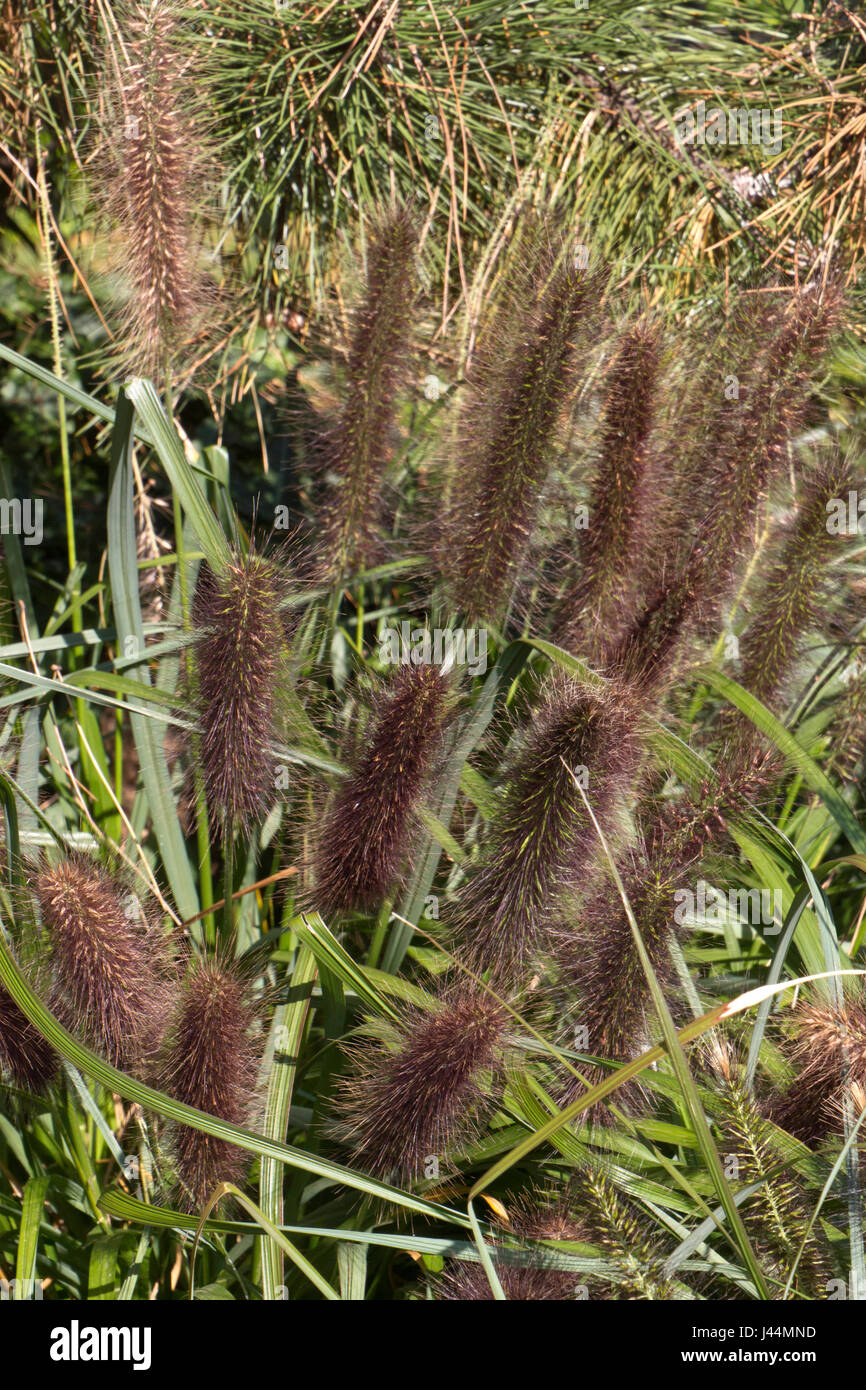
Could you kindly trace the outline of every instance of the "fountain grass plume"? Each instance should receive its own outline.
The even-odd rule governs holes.
[[[252,991],[252,982],[229,959],[209,960],[192,957],[162,1050],[154,1065],[154,1084],[176,1099],[241,1127],[249,1124],[258,1105],[256,1087],[264,1034],[256,1031],[261,1008]],[[187,1202],[195,1208],[201,1207],[220,1182],[242,1183],[250,1157],[235,1145],[183,1124],[172,1124],[170,1131],[170,1151]]]
[[[812,376],[841,313],[839,297],[831,287],[821,301],[814,292],[802,292],[762,349],[750,371],[746,392],[728,400],[717,422],[717,437],[708,441],[704,464],[707,480],[704,508],[694,537],[683,558],[683,543],[673,550],[673,563],[663,559],[658,576],[647,584],[647,596],[642,610],[610,655],[611,668],[650,691],[662,690],[674,676],[688,633],[718,623],[720,610],[739,574],[760,501],[786,462],[792,439],[807,417]]]
[[[592,333],[604,282],[600,272],[582,268],[564,243],[547,236],[529,253],[526,269],[518,275],[512,301],[487,330],[460,415],[452,482],[439,563],[450,603],[470,619],[502,620],[529,545],[562,411],[580,376],[580,349]]]
[[[322,532],[320,568],[323,577],[332,581],[357,568],[376,563],[382,558],[383,489],[387,470],[392,458],[399,392],[406,379],[414,289],[417,231],[409,209],[397,205],[380,213],[373,226],[368,244],[366,282],[352,314],[341,406],[334,422],[314,442],[315,457],[328,486],[319,510]]]
[[[803,479],[796,513],[789,523],[781,527],[772,547],[771,561],[754,602],[753,615],[740,642],[740,683],[770,708],[775,708],[799,659],[803,639],[817,622],[827,590],[826,564],[837,545],[837,538],[828,527],[828,501],[847,496],[851,475],[849,465],[837,454],[819,461]]]
[[[468,1143],[493,1105],[493,1086],[505,1063],[508,1014],[493,996],[472,985],[445,984],[429,1008],[405,1005],[397,1025],[376,1023],[373,1038],[359,1039],[347,1048],[350,1064],[346,1075],[339,1079],[337,1098],[338,1132],[357,1165],[375,1176],[413,1182],[423,1177],[431,1160],[436,1160],[437,1170],[453,1163],[455,1155]]]
[[[190,56],[184,45],[182,10],[171,0],[142,3],[126,0],[112,20],[116,33],[106,44],[96,81],[100,118],[93,166],[98,207],[110,233],[112,249],[125,290],[117,346],[121,368],[163,383],[180,361],[185,343],[212,335],[219,297],[204,262],[203,194],[213,181],[214,158],[197,93],[202,77],[190,69]]]
[[[689,889],[697,872],[706,873],[712,846],[720,858],[743,800],[765,785],[766,771],[764,760],[747,764],[732,754],[729,762],[723,758],[717,784],[668,804],[651,790],[638,807],[640,842],[621,856],[618,871],[653,971],[669,1000],[676,1005],[680,987],[670,951],[671,939],[678,939],[680,892]],[[586,1052],[615,1061],[629,1062],[649,1045],[654,1012],[649,987],[622,897],[613,879],[606,876],[586,894],[580,879],[575,882],[576,905],[558,921],[551,934],[551,952],[557,974],[551,990],[562,1017],[562,1037],[570,1045],[579,1027],[584,1035]],[[643,1086],[635,1081],[617,1092],[620,1102],[638,1106],[646,1096]],[[600,1104],[591,1117],[598,1123],[608,1123],[609,1110]],[[569,1079],[564,1099],[574,1099],[582,1088]]]
[[[637,770],[642,750],[638,708],[625,687],[594,687],[555,677],[528,723],[507,776],[502,800],[489,826],[489,837],[477,867],[472,868],[455,904],[453,930],[460,957],[476,971],[491,970],[495,979],[517,985],[536,954],[545,946],[549,930],[555,922],[563,891],[589,871],[598,853],[598,838],[575,779],[580,778],[593,812],[604,828],[609,828],[620,797]]]
[[[47,1003],[59,1022],[119,1069],[138,1073],[158,1049],[165,1030],[176,984],[170,945],[154,912],[144,909],[123,880],[123,876],[84,853],[77,853],[45,861],[28,874],[29,886],[38,905],[47,942],[51,981]]]
[[[56,1078],[58,1071],[58,1059],[51,1046],[33,1025],[4,987],[0,984],[0,1075],[5,1075],[13,1085],[34,1093],[43,1092]]]
[[[735,1161],[735,1179],[741,1189],[754,1188],[741,1207],[747,1230],[767,1275],[783,1289],[796,1259],[797,1269],[793,1286],[795,1296],[812,1299],[824,1296],[830,1268],[819,1222],[809,1227],[812,1205],[785,1148],[785,1138],[764,1113],[763,1105],[745,1083],[729,1047],[718,1038],[713,1049],[714,1070],[721,1073],[722,1084],[715,1107],[726,1169]]]
[[[365,748],[354,771],[339,788],[320,825],[314,856],[314,902],[325,915],[337,910],[376,908],[398,880],[413,841],[420,801],[440,750],[449,701],[449,678],[437,664],[400,665],[376,703],[365,739]]]
[[[616,641],[639,599],[634,590],[634,559],[651,539],[644,533],[648,516],[648,489],[658,487],[658,480],[648,476],[651,431],[654,423],[662,336],[657,326],[639,323],[626,330],[616,350],[606,386],[602,416],[599,463],[589,503],[589,525],[581,539],[578,581],[566,598],[560,621],[560,645],[583,652],[589,660],[603,661],[605,653]]]
[[[628,1062],[650,1045],[653,1009],[649,988],[626,910],[615,884],[610,879],[600,882],[553,936],[552,954],[557,974],[552,988],[563,1016],[562,1037],[569,1046],[578,1036],[581,1050],[617,1062]],[[675,931],[676,894],[685,882],[681,865],[660,857],[652,859],[644,851],[634,851],[618,867],[648,958],[665,994],[672,997],[677,979],[669,954],[670,934]],[[617,1105],[640,1105],[646,1094],[639,1080],[617,1090]],[[569,1102],[582,1093],[583,1087],[576,1079],[569,1079],[561,1101]],[[609,1111],[601,1104],[590,1114],[594,1123],[608,1123]]]
[[[534,1251],[535,1259],[529,1265],[509,1262],[503,1251],[493,1256],[496,1273],[508,1301],[567,1301],[575,1298],[579,1285],[587,1283],[582,1275],[555,1267],[556,1250],[534,1242],[560,1241],[592,1245],[588,1221],[571,1211],[567,1201],[557,1201],[540,1191],[507,1201],[508,1221],[503,1223],[503,1234],[510,1234],[523,1242],[533,1242],[528,1248]],[[432,1282],[435,1301],[492,1301],[493,1295],[487,1275],[480,1264],[453,1260],[447,1261],[442,1275]],[[598,1286],[594,1286],[594,1296],[598,1296]]]
[[[866,1094],[866,1005],[861,991],[839,1006],[807,1002],[799,1006],[791,1015],[792,1030],[783,1042],[783,1051],[793,1066],[795,1075],[787,1090],[770,1107],[770,1118],[778,1125],[807,1144],[816,1145],[826,1134],[842,1132],[843,1104],[846,1098]]]
[[[281,697],[288,680],[286,668],[287,630],[280,606],[287,584],[282,555],[262,555],[251,544],[247,555],[236,554],[224,575],[216,575],[205,563],[200,570],[192,604],[195,668],[189,680],[200,731],[193,741],[195,755],[200,762],[208,806],[215,813],[217,826],[239,826],[247,835],[261,821],[273,799],[277,758],[274,743],[280,732]]]

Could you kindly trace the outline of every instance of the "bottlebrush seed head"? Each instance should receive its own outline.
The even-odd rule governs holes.
[[[832,752],[832,764],[845,780],[856,784],[858,767],[866,752],[866,668],[862,668],[848,680],[831,728]]]
[[[686,634],[696,625],[717,622],[719,610],[736,579],[759,502],[785,462],[790,441],[806,418],[811,374],[820,361],[839,316],[839,298],[831,288],[822,302],[812,293],[803,293],[751,366],[745,399],[730,399],[716,421],[716,437],[707,441],[703,465],[707,490],[695,489],[706,498],[693,543],[683,553],[661,557],[661,572],[647,584],[647,598],[642,609],[611,653],[611,666],[628,679],[641,681],[647,689],[661,687],[673,677]]]
[[[572,593],[567,596],[562,617],[561,645],[583,651],[592,659],[601,659],[618,635],[636,601],[629,587],[632,554],[644,548],[647,537],[641,533],[649,499],[647,485],[649,439],[655,416],[655,400],[660,357],[660,333],[656,327],[639,324],[625,331],[610,370],[603,410],[599,466],[593,486],[589,508],[590,522],[580,549],[580,576]]]
[[[814,1144],[827,1133],[841,1129],[843,1102],[858,1087],[861,1094],[866,1088],[866,1007],[862,997],[845,1001],[841,1008],[807,1003],[793,1015],[796,1031],[784,1048],[796,1071],[795,1079],[789,1089],[772,1107],[771,1117],[774,1122],[807,1144]]]
[[[160,927],[128,892],[119,876],[84,854],[74,854],[55,863],[47,863],[29,875],[29,885],[37,901],[48,943],[52,979],[48,1006],[62,1024],[120,1070],[135,1072],[154,1054],[162,1039],[172,998],[173,976],[169,949]]]
[[[657,785],[648,788],[637,813],[641,828],[641,844],[619,863],[619,872],[650,962],[665,993],[674,1002],[679,987],[669,951],[670,938],[677,934],[681,890],[691,890],[697,878],[710,873],[713,846],[722,860],[730,822],[735,820],[744,800],[766,785],[764,761],[751,762],[720,760],[718,780],[696,793],[667,801],[660,798]],[[613,880],[606,879],[552,932],[552,953],[558,973],[554,991],[565,1016],[563,1039],[570,1044],[578,1027],[585,1040],[579,1050],[625,1063],[649,1045],[649,1024],[653,1014],[650,992],[621,896]],[[623,1087],[617,1094],[625,1102],[638,1103],[644,1093],[639,1083]],[[570,1080],[563,1101],[574,1100],[583,1088]],[[598,1106],[593,1117],[602,1124],[610,1117],[606,1106]]]
[[[56,1078],[58,1065],[57,1058],[50,1045],[30,1022],[6,989],[0,984],[0,1073],[5,1074],[14,1085],[33,1092],[41,1092]]]
[[[502,334],[494,322],[484,360],[476,372],[459,425],[454,487],[445,526],[441,566],[450,600],[468,617],[502,618],[530,541],[540,496],[547,475],[560,414],[577,379],[579,364],[577,349],[592,328],[602,291],[601,275],[578,267],[564,251],[555,259],[547,249],[533,257],[531,273],[521,278],[524,303],[505,314]]]
[[[492,969],[495,978],[518,984],[534,954],[544,946],[548,932],[555,922],[563,891],[583,878],[599,852],[599,840],[576,781],[585,789],[586,798],[602,829],[609,829],[612,812],[638,765],[642,744],[637,710],[625,687],[596,688],[557,678],[528,726],[505,787],[504,799],[489,828],[489,841],[478,868],[471,872],[456,904],[455,931],[462,957],[477,971]]]
[[[571,1042],[576,1028],[580,1028],[583,1041],[579,1050],[614,1061],[627,1062],[649,1046],[649,1020],[653,1011],[649,988],[625,909],[615,883],[607,881],[591,894],[578,911],[579,927],[561,926],[554,941],[553,954],[558,974],[556,990],[567,1010],[566,1041]],[[648,957],[665,992],[676,983],[668,949],[670,934],[675,931],[676,890],[683,884],[682,874],[669,864],[653,863],[643,855],[635,855],[627,865],[620,865],[620,872]],[[642,1090],[638,1082],[617,1091],[617,1103],[640,1101]],[[567,1087],[566,1102],[575,1099],[584,1089],[576,1080]],[[600,1106],[594,1118],[604,1123],[609,1112]]]
[[[837,539],[827,528],[827,503],[832,498],[847,497],[851,472],[840,457],[821,460],[805,478],[796,515],[775,540],[773,561],[755,600],[754,614],[740,642],[740,683],[770,707],[774,706],[798,660],[803,636],[814,626],[827,585],[825,566]]]
[[[447,679],[436,664],[399,666],[374,714],[360,763],[338,792],[322,823],[315,855],[315,903],[324,912],[377,907],[398,878],[411,845],[420,798],[440,747],[447,702]]]
[[[398,394],[407,366],[418,232],[408,209],[398,206],[380,215],[369,242],[365,288],[354,312],[349,344],[342,407],[332,427],[318,442],[316,450],[323,473],[331,480],[322,510],[324,573],[329,580],[381,558],[382,543],[383,483],[392,455]]]
[[[199,634],[195,646],[196,669],[193,681],[200,728],[198,751],[208,805],[224,825],[238,825],[248,834],[268,810],[273,793],[275,770],[274,740],[278,731],[279,698],[285,658],[286,634],[280,610],[285,584],[277,561],[250,550],[247,556],[237,556],[222,577],[203,565],[192,604],[192,621]]]
[[[806,416],[811,374],[824,353],[830,333],[838,318],[838,301],[832,293],[820,304],[813,295],[802,295],[770,343],[741,409],[737,400],[729,402],[732,417],[728,427],[721,432],[710,468],[712,500],[701,525],[691,568],[703,599],[702,617],[716,613],[736,576],[758,503],[770,483],[786,463],[789,443]]]
[[[677,353],[678,378],[666,417],[665,451],[671,462],[670,493],[658,518],[656,559],[662,560],[681,544],[684,536],[693,540],[697,525],[713,500],[713,477],[710,464],[722,438],[735,426],[758,377],[767,347],[780,322],[780,310],[768,311],[765,295],[756,306],[756,296],[745,294],[735,300],[733,312],[716,325],[708,346],[706,342],[707,321],[698,319],[693,326],[699,337],[686,328]]]
[[[577,1286],[584,1282],[582,1276],[552,1266],[552,1259],[557,1253],[554,1249],[535,1246],[536,1262],[531,1265],[516,1265],[493,1256],[497,1275],[507,1299],[511,1301],[566,1301],[574,1299]],[[508,1229],[521,1239],[528,1241],[565,1241],[592,1244],[586,1224],[572,1215],[565,1203],[555,1204],[538,1194],[534,1202],[525,1198],[508,1202],[509,1218]],[[488,1301],[493,1299],[492,1289],[482,1266],[464,1261],[448,1261],[441,1277],[434,1281],[434,1295],[437,1301]]]
[[[817,1298],[825,1291],[829,1269],[822,1231],[810,1222],[812,1205],[793,1165],[780,1171],[779,1135],[735,1067],[730,1067],[718,1099],[718,1121],[726,1165],[735,1157],[737,1180],[743,1190],[753,1186],[753,1192],[741,1206],[747,1230],[766,1272],[784,1287],[796,1259],[797,1265],[794,1289],[798,1297]]]
[[[599,1164],[585,1171],[574,1185],[577,1192],[582,1191],[581,1213],[585,1213],[593,1244],[597,1245],[616,1272],[615,1282],[603,1284],[601,1296],[619,1300],[646,1300],[657,1301],[676,1297],[675,1287],[667,1268],[664,1249],[659,1247],[655,1229],[649,1226],[643,1211],[628,1200]]]
[[[521,1239],[568,1241],[590,1247],[588,1254],[602,1257],[617,1274],[613,1281],[585,1273],[571,1273],[549,1266],[556,1250],[538,1250],[539,1267],[521,1268],[494,1257],[497,1274],[508,1299],[571,1300],[578,1296],[595,1300],[662,1300],[676,1297],[675,1287],[665,1270],[664,1254],[642,1214],[628,1202],[602,1170],[591,1168],[572,1183],[566,1197],[558,1202],[540,1200],[537,1207],[524,1199],[517,1203],[509,1224]],[[493,1298],[483,1272],[475,1266],[454,1265],[437,1284],[437,1296],[446,1301]]]
[[[215,285],[203,270],[201,216],[202,192],[212,175],[212,154],[206,147],[202,117],[190,97],[197,87],[182,45],[182,21],[178,7],[169,0],[145,3],[128,2],[119,10],[118,41],[107,43],[98,76],[99,134],[94,163],[100,207],[111,233],[127,295],[122,314],[119,349],[124,369],[161,381],[184,342],[196,336],[213,317],[216,300]]]
[[[163,1049],[155,1068],[156,1085],[177,1100],[237,1125],[247,1125],[253,1112],[261,1049],[254,1035],[258,1014],[248,981],[231,964],[193,959]],[[243,1149],[185,1125],[174,1125],[171,1131],[171,1148],[178,1176],[195,1208],[201,1207],[220,1182],[242,1183],[249,1161]]]
[[[467,986],[451,987],[428,1009],[408,1005],[398,1025],[383,1027],[377,1039],[354,1044],[348,1049],[352,1068],[339,1083],[337,1107],[339,1130],[359,1167],[379,1177],[395,1176],[407,1183],[423,1177],[432,1158],[442,1167],[471,1139],[482,1116],[490,1108],[491,1081],[504,1065],[507,1013],[490,995]]]
[[[742,748],[736,745],[726,749],[716,758],[715,777],[694,790],[677,797],[663,800],[649,786],[638,812],[641,823],[646,855],[652,862],[668,866],[671,872],[684,871],[703,857],[709,859],[712,847],[724,855],[729,842],[731,828],[743,815],[745,807],[773,786],[778,777],[778,764],[773,754],[760,752],[744,757]]]

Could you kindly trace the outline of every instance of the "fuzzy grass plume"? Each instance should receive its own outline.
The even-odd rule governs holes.
[[[568,1013],[564,1036],[569,1044],[577,1037],[582,1051],[617,1062],[627,1062],[649,1046],[653,1010],[648,984],[625,908],[615,884],[609,879],[598,886],[573,914],[578,925],[562,925],[555,935],[553,953],[557,969],[555,991]],[[676,980],[669,953],[669,939],[675,928],[676,893],[684,881],[677,865],[651,859],[644,853],[636,853],[618,869],[648,957],[663,990],[670,995]],[[616,1103],[638,1103],[643,1094],[639,1081],[618,1089]],[[572,1101],[584,1087],[575,1079],[568,1083],[562,1099]],[[600,1105],[593,1118],[606,1123],[607,1111]]]
[[[502,619],[528,548],[563,406],[578,379],[580,364],[578,349],[592,329],[602,289],[600,274],[581,268],[563,245],[534,251],[528,270],[518,277],[519,288],[502,319],[493,321],[459,421],[452,488],[441,551],[441,565],[449,600],[466,616]]]
[[[174,1098],[237,1125],[248,1124],[253,1110],[261,1048],[254,1037],[258,1013],[247,981],[231,964],[197,958],[192,961],[155,1072],[156,1084]],[[233,1145],[185,1125],[174,1125],[171,1130],[171,1150],[178,1177],[194,1207],[201,1207],[220,1182],[242,1183],[249,1161],[247,1154]]]
[[[647,586],[647,597],[642,610],[611,653],[611,667],[655,690],[669,681],[682,653],[684,638],[693,628],[717,625],[721,609],[737,577],[749,545],[757,507],[787,461],[789,444],[806,417],[812,372],[820,361],[839,314],[839,300],[831,288],[822,303],[814,293],[803,292],[758,355],[750,369],[745,390],[727,399],[715,422],[715,438],[707,439],[702,465],[705,482],[694,486],[693,497],[701,516],[692,542],[658,558],[659,572]]]
[[[724,597],[725,587],[716,583],[716,575],[726,576],[729,584],[749,543],[749,530],[758,504],[772,481],[787,464],[790,442],[805,420],[813,373],[823,357],[831,332],[838,321],[840,304],[837,295],[830,287],[821,301],[814,290],[802,293],[779,324],[746,384],[745,399],[731,398],[711,454],[707,480],[710,491],[710,507],[700,527],[694,564],[709,598]]]
[[[353,315],[343,389],[343,401],[338,417],[317,445],[318,461],[329,485],[321,510],[323,575],[329,580],[382,558],[383,480],[392,457],[398,393],[404,377],[408,357],[417,237],[413,220],[407,208],[396,207],[380,216],[372,231],[368,248],[366,283]]]
[[[851,669],[831,730],[833,749],[832,762],[841,777],[851,783],[857,784],[858,776],[866,751],[866,667],[858,663],[858,667]]]
[[[517,984],[536,953],[545,945],[564,891],[585,876],[597,857],[598,838],[575,779],[586,787],[586,797],[602,828],[608,827],[619,797],[638,767],[641,750],[637,711],[625,688],[593,688],[571,680],[555,679],[527,726],[505,785],[502,801],[489,826],[489,838],[477,868],[472,869],[455,906],[455,933],[461,958],[478,971],[491,970],[495,979]]]
[[[591,1295],[618,1301],[635,1300],[659,1301],[682,1297],[682,1287],[666,1269],[666,1250],[660,1247],[657,1236],[649,1227],[640,1207],[628,1200],[600,1166],[593,1166],[583,1175],[576,1186],[583,1195],[582,1208],[585,1212],[592,1240],[612,1266],[613,1282],[603,1284],[600,1294]]]
[[[651,778],[637,810],[640,842],[621,856],[618,871],[652,969],[672,1006],[677,1004],[678,982],[670,951],[671,941],[679,938],[681,892],[694,891],[695,879],[706,873],[714,859],[724,874],[724,850],[729,841],[731,827],[746,798],[764,785],[765,771],[762,761],[748,765],[731,754],[730,765],[723,758],[717,783],[698,792],[662,802]],[[618,1062],[630,1061],[650,1044],[654,1012],[649,987],[625,907],[615,882],[606,875],[568,914],[564,914],[551,932],[552,953],[558,975],[551,990],[564,1016],[563,1036],[570,1045],[579,1028],[583,1051]],[[618,1100],[638,1106],[645,1094],[638,1081],[619,1089]],[[571,1101],[581,1092],[570,1079],[563,1097]],[[609,1112],[599,1105],[593,1119],[606,1124]]]
[[[95,88],[100,107],[99,138],[94,161],[99,205],[111,236],[127,297],[122,312],[118,347],[124,369],[162,382],[170,374],[184,344],[199,334],[208,318],[212,320],[216,300],[214,283],[203,270],[202,194],[213,174],[213,154],[206,145],[201,113],[192,98],[202,76],[190,71],[189,54],[182,45],[183,21],[174,0],[138,3],[128,0],[113,17]]]
[[[322,912],[376,907],[399,877],[412,841],[420,798],[440,747],[446,710],[448,679],[436,664],[399,666],[384,695],[380,697],[365,739],[366,748],[354,772],[339,790],[321,825],[315,855],[315,901]]]
[[[772,561],[755,601],[754,613],[740,642],[740,683],[771,709],[776,707],[800,655],[803,638],[816,624],[828,586],[826,564],[839,542],[828,526],[827,501],[847,496],[851,470],[839,456],[820,460],[804,479],[796,514],[775,539]]]
[[[491,1105],[490,1084],[504,1064],[507,1013],[491,995],[469,986],[447,986],[430,1008],[406,1006],[398,1026],[380,1026],[376,1039],[356,1043],[349,1049],[350,1070],[339,1082],[337,1109],[340,1133],[352,1153],[353,1161],[372,1174],[411,1182],[429,1175],[438,1173],[468,1143]]]
[[[50,1045],[30,1022],[4,987],[0,984],[0,1075],[5,1075],[14,1085],[31,1092],[41,1092],[55,1079],[58,1069],[58,1059]]]
[[[619,344],[607,382],[601,427],[600,458],[589,504],[589,526],[583,536],[579,554],[580,578],[564,604],[559,641],[565,648],[583,651],[590,660],[601,660],[605,651],[615,642],[635,605],[633,555],[641,551],[648,538],[643,533],[647,516],[647,487],[655,481],[648,478],[649,442],[654,420],[661,347],[660,332],[654,325],[638,324],[628,329]]]
[[[566,1301],[574,1299],[585,1281],[582,1275],[557,1268],[553,1262],[554,1250],[535,1245],[535,1261],[529,1264],[511,1263],[502,1255],[493,1257],[500,1283],[508,1301]],[[508,1231],[522,1241],[561,1241],[591,1244],[586,1221],[572,1213],[567,1202],[555,1203],[539,1191],[532,1200],[525,1197],[508,1202]],[[436,1301],[492,1301],[493,1295],[487,1275],[481,1265],[464,1261],[448,1261],[442,1275],[432,1283]]]
[[[505,1251],[493,1256],[496,1272],[508,1301],[637,1300],[656,1301],[683,1297],[683,1288],[664,1268],[665,1253],[649,1230],[647,1221],[637,1207],[625,1198],[600,1165],[593,1164],[571,1183],[559,1200],[542,1192],[508,1201],[508,1228],[520,1241],[577,1243],[587,1248],[586,1253],[607,1262],[607,1277],[566,1271],[555,1267],[556,1249],[535,1245],[536,1258],[531,1265],[518,1265],[509,1261]],[[438,1301],[490,1301],[494,1296],[481,1266],[451,1261],[433,1287]]]
[[[784,1137],[763,1113],[756,1099],[746,1086],[725,1043],[717,1039],[714,1060],[724,1079],[718,1101],[718,1120],[725,1165],[741,1188],[756,1188],[741,1206],[744,1220],[763,1267],[781,1294],[797,1260],[793,1289],[795,1296],[812,1299],[825,1297],[829,1268],[819,1223],[808,1229],[812,1207],[784,1148]]]
[[[201,766],[208,805],[224,826],[238,826],[248,833],[266,813],[273,795],[276,757],[273,745],[279,731],[279,708],[286,647],[286,632],[279,605],[284,593],[284,580],[276,561],[251,549],[246,556],[237,555],[224,576],[218,576],[205,564],[200,571],[192,606],[192,622],[198,634],[194,649],[195,669],[191,682],[198,712],[200,732],[195,752]]]
[[[866,1008],[862,994],[848,1000],[840,1007],[809,1003],[798,1008],[791,1019],[795,1030],[785,1043],[784,1050],[795,1071],[794,1079],[786,1091],[771,1107],[770,1115],[774,1122],[807,1144],[814,1145],[829,1133],[842,1132],[843,1103],[848,1096],[866,1094]]]
[[[38,905],[47,939],[51,977],[48,1005],[62,1024],[120,1070],[139,1072],[160,1046],[171,1005],[174,981],[169,949],[159,924],[148,916],[117,875],[85,854],[74,854],[55,863],[46,863],[29,874],[29,885]]]

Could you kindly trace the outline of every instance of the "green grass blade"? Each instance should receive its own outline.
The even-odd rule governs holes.
[[[209,1212],[223,1197],[230,1195],[249,1212],[257,1224],[278,1247],[309,1280],[328,1301],[339,1301],[340,1296],[287,1237],[265,1216],[264,1212],[233,1183],[222,1183],[207,1203],[197,1229],[192,1258],[194,1264],[197,1247]],[[190,1297],[193,1298],[193,1282],[191,1277]]]
[[[16,1259],[16,1295],[31,1298],[36,1269],[36,1259],[41,1221],[50,1179],[46,1174],[28,1179],[24,1187]]]
[[[134,519],[131,456],[132,403],[121,393],[113,435],[107,518],[108,562],[115,622],[121,651],[128,655],[145,655],[145,646],[140,603]],[[133,733],[141,765],[141,773],[159,846],[176,907],[184,919],[194,917],[199,911],[199,899],[172,793],[163,747],[151,720],[140,711],[130,715]],[[129,673],[145,685],[150,685],[150,675],[146,661]]]
[[[465,1227],[469,1220],[459,1212],[426,1200],[304,1151],[247,1130],[180,1102],[121,1072],[81,1044],[56,1021],[29,985],[11,955],[5,941],[0,937],[0,980],[24,1013],[61,1056],[108,1089],[166,1117],[224,1140],[258,1156],[269,1156],[280,1162],[336,1184],[343,1184],[374,1198],[438,1219],[449,1220]],[[4,797],[9,795],[6,784],[0,784]]]
[[[866,835],[853,813],[822,770],[806,752],[793,734],[759,701],[735,681],[712,668],[704,668],[698,673],[701,680],[727,699],[749,718],[752,723],[773,742],[802,777],[805,783],[819,795],[854,849],[861,853],[866,853]]]
[[[126,393],[146,427],[168,478],[197,534],[198,539],[212,569],[217,573],[223,573],[231,558],[230,547],[185,455],[182,444],[172,421],[168,418],[152,383],[146,379],[135,378],[126,385]]]
[[[273,1050],[263,1129],[263,1133],[270,1138],[282,1140],[286,1134],[299,1054],[317,969],[314,954],[308,946],[301,946],[291,979],[291,1001],[275,1010],[271,1033]],[[261,1160],[260,1185],[260,1204],[269,1221],[276,1227],[283,1226],[283,1175],[281,1166],[268,1157]],[[267,1239],[262,1241],[262,1278],[264,1299],[274,1299],[283,1281],[283,1268],[279,1245]]]

